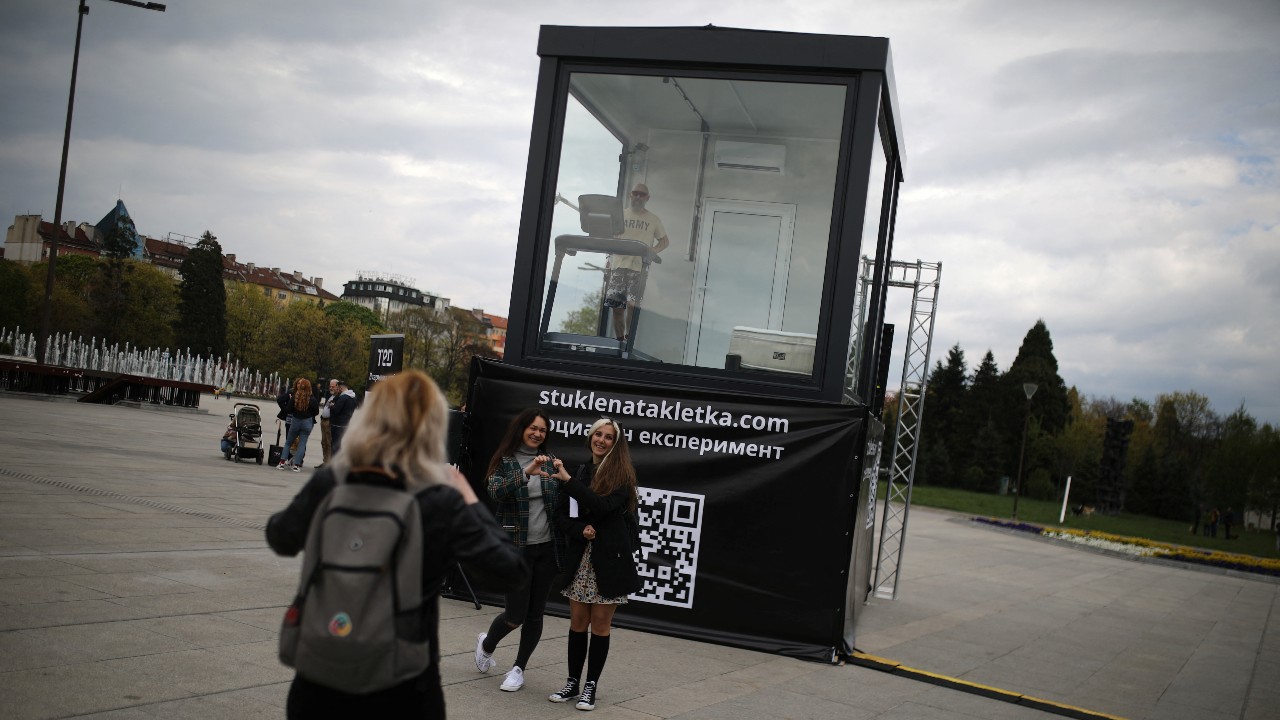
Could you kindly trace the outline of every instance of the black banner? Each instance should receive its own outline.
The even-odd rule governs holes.
[[[826,661],[853,640],[845,631],[851,612],[865,600],[871,525],[867,520],[867,478],[862,475],[861,458],[867,441],[865,407],[751,396],[599,379],[576,375],[522,369],[487,361],[475,362],[469,400],[469,452],[463,468],[481,496],[486,497],[484,471],[509,421],[524,407],[540,406],[551,419],[550,449],[572,468],[590,460],[585,438],[591,424],[603,415],[617,420],[627,437],[639,478],[642,550],[638,565],[645,587],[614,617],[617,625]]]
[[[402,370],[404,351],[404,335],[400,334],[370,335],[370,355],[366,390],[371,388],[384,377],[396,374]]]

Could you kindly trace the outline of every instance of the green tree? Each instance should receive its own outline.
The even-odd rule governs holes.
[[[32,303],[32,278],[24,267],[13,261],[0,259],[0,328],[6,328],[11,331],[18,327],[23,327],[29,330],[38,326],[29,324],[34,314]]]
[[[598,335],[600,313],[602,302],[602,290],[598,289],[594,292],[590,293],[584,298],[580,307],[570,312],[559,328],[561,332],[590,336]]]
[[[98,263],[94,258],[82,255],[70,254],[58,257],[51,307],[51,331],[66,333],[89,340],[97,334],[95,314],[92,306],[93,290],[99,275]],[[32,314],[26,327],[33,329],[38,327],[43,306],[47,263],[37,263],[28,269],[31,279],[28,306]]]
[[[929,484],[952,486],[959,484],[961,479],[956,473],[963,473],[968,467],[968,460],[965,415],[968,408],[966,379],[967,371],[963,349],[957,344],[949,350],[946,362],[938,361],[928,378],[920,438],[921,450],[927,450],[931,460],[922,479]]]
[[[272,315],[270,324],[267,329],[262,355],[265,372],[268,368],[287,379],[304,378],[315,381],[320,375],[320,364],[325,361],[329,351],[325,347],[330,341],[329,321],[323,310],[309,303],[298,302],[288,304]]]
[[[177,318],[178,289],[168,275],[151,265],[137,261],[127,261],[129,281],[127,285],[124,300],[125,311],[116,324],[120,337],[125,341],[141,348],[174,348],[174,324]]]
[[[1068,392],[1070,410],[1068,426],[1061,433],[1050,440],[1052,469],[1059,486],[1063,486],[1066,477],[1072,477],[1072,495],[1077,498],[1093,498],[1096,494],[1107,414],[1104,405],[1083,402],[1076,388],[1072,387]]]
[[[227,333],[226,304],[226,289],[223,279],[223,256],[221,247],[210,231],[205,231],[196,245],[189,250],[180,267],[180,301],[178,311],[177,339],[179,347],[188,348],[196,354],[220,357],[225,356]]]
[[[405,335],[403,367],[421,369],[428,372],[445,341],[447,330],[445,316],[430,308],[420,307],[405,310],[390,316],[387,323],[389,331]]]
[[[469,311],[458,308],[450,308],[445,318],[435,356],[428,370],[454,405],[460,404],[465,394],[470,365],[473,357],[497,357],[486,336],[484,324]]]
[[[227,287],[225,316],[227,324],[226,341],[226,351],[243,365],[262,371],[269,367],[266,339],[275,315],[283,311],[272,298],[264,294],[258,286],[240,282],[233,282]]]
[[[327,305],[324,309],[325,314],[330,318],[340,323],[353,323],[363,326],[372,334],[385,332],[386,328],[376,313],[368,307],[349,301],[341,301]]]
[[[118,256],[110,256],[98,264],[98,274],[91,291],[94,320],[94,334],[102,338],[106,343],[121,344],[132,341],[125,334],[125,322],[130,303],[129,298],[131,292],[130,279],[137,267],[136,261],[130,261]]]
[[[999,403],[1000,413],[996,424],[1001,435],[1008,439],[1009,453],[1008,469],[1010,477],[1017,477],[1019,459],[1022,454],[1024,425],[1027,429],[1025,458],[1022,462],[1022,478],[1029,479],[1036,469],[1053,470],[1052,446],[1041,439],[1058,435],[1066,427],[1069,407],[1065,383],[1057,372],[1058,365],[1053,353],[1053,343],[1044,320],[1038,320],[1024,337],[1016,357],[1002,377]],[[1037,389],[1029,404],[1024,391],[1025,383],[1036,383]],[[1053,478],[1059,483],[1064,478]]]

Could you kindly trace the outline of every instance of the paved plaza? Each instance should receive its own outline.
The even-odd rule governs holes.
[[[224,460],[216,449],[232,403],[205,396],[202,412],[88,405],[0,393],[0,716],[6,718],[281,718],[291,672],[276,661],[276,633],[282,610],[295,588],[299,561],[276,557],[265,545],[262,528],[268,516],[285,505],[307,476]],[[1214,720],[1280,718],[1280,584],[1265,580],[1119,558],[979,527],[951,514],[915,507],[909,520],[898,600],[871,600],[859,621],[858,650],[924,671],[1102,714],[1128,718]],[[837,719],[1055,718],[1059,714],[851,664],[838,666],[618,629],[601,684],[597,720],[823,718]],[[442,600],[442,671],[450,717],[475,720],[581,718],[586,714],[544,699],[563,682],[567,621],[551,617],[520,693],[498,692],[503,672],[514,655],[514,634],[498,649],[499,668],[489,675],[476,674],[472,658],[475,639],[498,609]],[[307,465],[320,460],[319,438],[312,438]]]

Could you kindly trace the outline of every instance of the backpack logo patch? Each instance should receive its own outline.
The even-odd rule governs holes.
[[[329,633],[336,637],[345,637],[350,634],[352,628],[352,624],[349,616],[344,612],[339,612],[333,617],[328,626]]]

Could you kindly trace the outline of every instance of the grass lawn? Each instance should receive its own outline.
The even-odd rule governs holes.
[[[1280,557],[1275,548],[1275,535],[1268,531],[1248,530],[1238,525],[1233,526],[1233,540],[1225,539],[1223,526],[1219,523],[1218,538],[1190,534],[1189,522],[1181,522],[1125,513],[1117,516],[1096,515],[1074,517],[1069,508],[1062,523],[1057,522],[1062,503],[1033,500],[1024,497],[1019,500],[1018,520],[1050,527],[1066,527],[1082,530],[1093,530],[1163,542],[1268,558]],[[917,485],[912,488],[911,504],[951,510],[967,514],[1007,519],[1012,517],[1013,497],[944,488]]]

